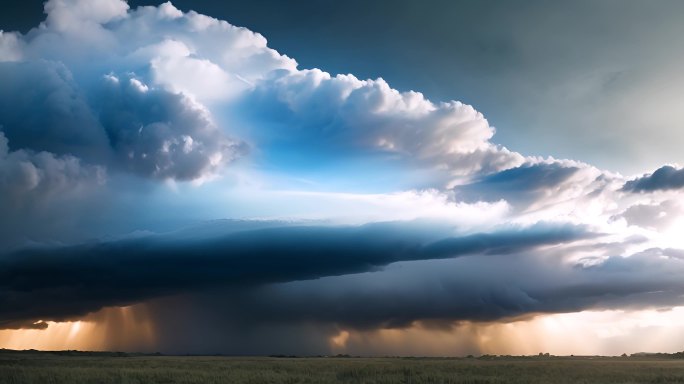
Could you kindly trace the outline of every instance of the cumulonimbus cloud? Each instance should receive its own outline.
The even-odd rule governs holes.
[[[131,178],[116,178],[122,174],[158,182],[206,181],[222,174],[238,159],[269,158],[268,167],[298,178],[297,171],[283,151],[317,164],[353,162],[370,155],[382,164],[365,168],[374,173],[383,173],[390,167],[412,169],[415,173],[435,170],[446,174],[427,185],[439,188],[455,177],[500,171],[523,163],[524,156],[491,143],[494,130],[483,116],[470,106],[459,102],[432,102],[417,92],[398,92],[381,79],[363,81],[351,75],[332,76],[318,69],[300,70],[292,59],[269,48],[265,38],[259,34],[195,12],[182,12],[170,4],[132,9],[122,0],[53,0],[45,3],[46,21],[26,33],[4,32],[0,35],[0,129],[8,140],[9,151],[45,152],[56,158],[71,158],[86,169],[98,169],[112,196],[148,181],[133,182]],[[40,238],[26,224],[25,238]],[[77,195],[66,186],[59,193],[64,196]],[[28,222],[32,219],[26,215],[11,220]],[[98,190],[92,190],[91,200],[97,199]]]
[[[636,192],[676,191],[684,187],[683,170],[668,166],[633,181],[579,162],[525,156],[493,143],[495,130],[479,111],[459,101],[435,102],[416,91],[399,92],[382,79],[364,80],[351,75],[332,75],[318,69],[299,69],[296,61],[270,48],[262,35],[195,12],[182,12],[170,4],[132,9],[122,0],[50,0],[45,4],[46,20],[25,34],[0,31],[0,191],[3,195],[0,243],[20,247],[0,252],[0,328],[45,328],[44,320],[72,319],[107,306],[168,299],[183,303],[183,295],[207,304],[207,311],[253,332],[255,323],[341,325],[361,329],[409,326],[414,321],[490,321],[538,313],[680,304],[682,259],[672,235],[679,223],[677,198]],[[174,213],[205,220],[230,202],[224,190],[236,185],[278,185],[277,175],[288,177],[312,188],[304,191],[272,191],[248,200],[262,216],[277,217],[307,198],[334,223],[335,214],[355,215],[358,226],[308,225],[260,220],[210,224],[164,235],[131,236],[117,240],[89,240],[90,231],[71,244],[59,230],[71,222],[90,217],[105,234],[120,235],[110,222],[115,219],[132,221],[133,230],[151,229],[137,221],[144,214],[162,223]],[[239,160],[247,163],[238,176],[211,189],[184,189],[189,181],[207,181],[228,173]],[[150,207],[147,193],[166,186],[176,194]],[[211,212],[195,215],[189,200],[205,201]],[[110,204],[111,217],[86,208]],[[372,223],[384,216],[416,221]],[[377,207],[369,220],[360,212],[369,206]],[[55,236],[33,238],[35,227]],[[431,174],[415,182],[407,174]],[[308,169],[323,168],[309,180]],[[339,183],[325,184],[321,173]],[[327,192],[342,184],[343,193]],[[60,208],[59,215],[44,214]],[[347,193],[356,186],[363,192]]]
[[[204,164],[224,165],[240,155],[244,146],[225,137],[231,130],[231,119],[222,119],[222,127],[216,127],[211,107],[244,109],[238,122],[259,128],[247,127],[242,132],[256,131],[250,138],[257,145],[274,143],[306,152],[324,145],[337,150],[328,153],[349,157],[360,151],[390,153],[408,160],[418,160],[420,166],[447,168],[451,174],[460,175],[501,170],[520,164],[524,157],[490,143],[494,131],[479,112],[459,102],[433,103],[417,92],[397,92],[382,80],[360,80],[351,75],[332,76],[319,70],[297,70],[295,61],[268,48],[263,37],[250,31],[194,12],[183,13],[167,3],[157,7],[143,7],[132,10],[121,0],[104,0],[91,3],[74,0],[54,0],[46,3],[47,21],[26,34],[3,33],[0,48],[0,59],[6,62],[0,70],[7,83],[5,98],[18,93],[27,95],[23,100],[5,99],[0,105],[7,107],[0,116],[12,146],[69,153],[99,164],[116,167],[146,176],[184,180],[198,179],[220,170],[218,166],[200,166]],[[123,80],[119,86],[127,88],[116,93],[100,91],[104,77]],[[35,142],[25,139],[27,132],[16,125],[28,126],[35,131],[44,126],[44,140]],[[44,90],[30,94],[26,89],[28,78],[42,77]],[[115,119],[110,111],[100,111],[103,106],[116,106],[126,119]],[[43,121],[31,121],[29,112],[37,108],[44,109]],[[121,156],[96,156],[87,152],[126,152]],[[182,156],[189,149],[188,138],[196,145],[191,156]],[[130,87],[131,80],[141,86]],[[130,149],[144,147],[138,152]]]

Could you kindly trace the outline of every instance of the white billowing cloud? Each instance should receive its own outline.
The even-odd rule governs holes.
[[[279,123],[278,132],[272,132],[270,137],[287,141],[289,145],[302,146],[302,151],[313,144],[337,149],[341,153],[348,151],[385,152],[419,164],[446,170],[453,175],[466,175],[479,172],[492,172],[517,166],[524,161],[523,156],[492,144],[490,140],[494,134],[494,130],[483,116],[472,107],[456,101],[435,104],[417,92],[400,92],[390,87],[383,79],[371,80],[360,80],[352,75],[332,75],[316,69],[288,73],[281,73],[258,85],[253,95],[248,98],[250,104],[259,106],[253,113],[259,113],[262,109],[272,112],[260,117],[273,123]]]
[[[142,63],[149,63],[150,79],[154,84],[160,85],[173,92],[184,93],[204,102],[229,101],[231,97],[236,95],[248,89],[252,85],[250,81],[222,66],[208,59],[199,57],[196,52],[195,48],[177,39],[166,39],[158,43],[142,47],[130,54],[129,59]]]
[[[194,58],[183,43],[172,41],[162,42],[164,48],[175,43],[183,46],[186,50],[184,54],[175,56],[165,52],[164,56],[151,59],[151,67],[154,82],[163,85],[172,91],[195,95],[202,100],[208,101],[225,98],[232,94],[245,90],[249,85],[246,81],[226,73],[221,67],[205,59]],[[178,53],[183,52],[170,47],[174,51]]]
[[[231,95],[245,88],[245,84],[251,84],[260,80],[273,70],[295,71],[297,65],[295,61],[269,48],[264,37],[245,28],[236,27],[226,22],[193,12],[184,13],[175,8],[170,2],[157,7],[141,7],[128,13],[126,18],[115,25],[108,26],[108,31],[117,38],[119,54],[117,59],[123,61],[122,65],[142,65],[158,85],[163,85],[174,91],[185,91],[202,101],[213,100],[225,95]]]
[[[398,92],[382,79],[362,80],[350,75],[331,75],[318,69],[298,70],[296,61],[271,49],[262,35],[195,12],[182,12],[169,3],[132,9],[122,0],[51,0],[45,4],[46,21],[26,34],[0,33],[0,122],[13,150],[46,151],[58,156],[72,156],[81,162],[158,180],[204,180],[223,172],[224,167],[246,153],[289,151],[313,163],[325,163],[326,158],[350,164],[359,172],[344,171],[337,178],[372,178],[387,168],[359,167],[369,154],[400,170],[395,178],[401,178],[405,172],[438,171],[441,178],[405,189],[430,187],[451,190],[450,200],[502,204],[529,223],[552,218],[624,227],[626,223],[614,219],[639,201],[618,190],[623,176],[609,174],[590,166],[572,161],[529,158],[492,143],[495,130],[474,107],[457,102],[432,102],[416,91]],[[295,178],[302,164],[288,164],[286,155],[268,165]],[[243,140],[249,142],[255,151],[248,152]],[[652,204],[661,204],[656,195]]]
[[[0,39],[0,73],[4,86],[0,96],[0,120],[13,149],[28,149],[75,156],[87,162],[158,179],[201,180],[220,173],[223,167],[244,152],[245,146],[238,140],[229,138],[226,127],[230,122],[218,124],[205,103],[220,101],[244,91],[272,70],[296,70],[296,62],[270,49],[261,35],[194,12],[184,14],[169,3],[156,7],[144,7],[131,11],[125,1],[116,0],[82,1],[78,0],[51,0],[45,4],[46,21],[26,34],[2,33]],[[21,60],[16,66],[5,62]]]
[[[23,42],[20,38],[19,34],[11,32],[5,32],[0,29],[0,61],[16,61],[21,59],[22,55],[22,48],[21,46]]]
[[[129,8],[128,4],[124,1],[112,0],[52,0],[45,3],[45,11],[47,15],[46,23],[50,28],[60,32],[67,31],[71,31],[82,34],[84,25],[101,25],[125,17]]]
[[[246,132],[254,132],[252,143],[258,148],[262,143],[257,138],[266,138],[269,145],[273,140],[302,152],[328,147],[335,149],[330,155],[348,157],[370,153],[388,154],[415,167],[440,169],[455,177],[480,172],[492,172],[517,166],[524,161],[523,156],[492,144],[493,129],[482,115],[470,106],[455,101],[433,103],[417,92],[400,92],[392,88],[383,80],[360,80],[351,75],[332,76],[320,70],[298,70],[296,61],[269,48],[264,37],[256,33],[195,12],[182,13],[169,2],[157,7],[142,7],[132,10],[121,0],[102,0],[90,2],[79,0],[52,0],[45,4],[47,19],[42,25],[23,36],[16,36],[12,58],[22,57],[26,62],[44,60],[57,62],[74,75],[70,86],[81,91],[86,103],[95,108],[100,101],[97,87],[102,76],[130,74],[148,87],[183,95],[205,109],[208,117],[234,105],[239,105],[238,121]],[[184,180],[205,177],[204,171],[218,172],[220,167],[202,168],[201,172],[180,177],[172,172],[159,172],[164,177]],[[181,130],[169,131],[169,142],[181,142],[185,134]],[[229,131],[234,122],[229,118],[221,118],[223,132]],[[109,139],[116,138],[116,127],[107,126]],[[282,115],[269,112],[279,108],[287,117],[286,122],[281,120]],[[238,152],[225,156],[234,159]],[[164,168],[164,163],[152,166]]]
[[[464,183],[452,187],[458,198],[470,201],[495,201],[501,199],[511,202],[520,212],[528,212],[545,210],[552,206],[562,205],[568,203],[576,204],[584,200],[593,200],[598,198],[604,193],[612,193],[619,188],[620,176],[602,171],[587,164],[570,160],[540,159],[530,158],[522,165],[490,174],[476,176]]]
[[[411,172],[438,171],[440,176],[419,186],[453,190],[450,200],[502,204],[528,222],[556,218],[599,225],[620,224],[614,218],[638,202],[617,190],[622,178],[579,162],[529,158],[492,143],[495,130],[475,108],[456,101],[432,102],[416,91],[398,92],[382,79],[362,80],[350,75],[333,76],[319,69],[299,70],[294,60],[271,49],[262,35],[192,11],[185,14],[169,3],[132,9],[122,0],[51,0],[45,4],[46,21],[26,34],[0,33],[0,122],[13,150],[47,151],[58,156],[72,156],[81,162],[158,180],[204,180],[221,173],[226,165],[247,153],[290,151],[315,164],[332,159],[359,165],[367,155]],[[285,161],[268,164],[296,178],[301,164],[290,165]],[[385,170],[381,168],[363,167],[360,171],[365,179]],[[357,173],[349,171],[336,177],[358,177]],[[242,140],[248,141],[255,151],[248,152]],[[362,205],[367,201],[346,199]]]
[[[104,25],[126,17],[129,6],[125,1],[111,0],[50,0],[45,3],[44,8],[47,17],[40,27],[29,32],[28,36],[30,41],[27,47],[28,53],[25,57],[29,59],[50,59],[60,61],[66,55],[71,55],[72,59],[66,62],[68,66],[76,61],[85,62],[95,62],[97,52],[115,52],[118,43],[116,38]]]
[[[664,200],[656,204],[636,204],[631,206],[623,212],[620,216],[626,220],[628,224],[655,230],[665,230],[675,221],[682,216],[684,212],[684,208],[681,201],[675,200]]]

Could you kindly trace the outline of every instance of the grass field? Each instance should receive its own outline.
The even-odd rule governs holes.
[[[0,383],[62,384],[83,383],[292,383],[523,383],[684,383],[684,360],[663,358],[581,358],[577,357],[460,359],[416,358],[303,358],[135,356],[85,355],[71,356],[41,353],[1,353],[0,358]]]

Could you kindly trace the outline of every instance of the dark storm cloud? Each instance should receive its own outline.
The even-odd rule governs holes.
[[[640,193],[647,193],[662,190],[670,190],[679,189],[684,187],[684,169],[678,169],[670,165],[666,165],[659,168],[651,174],[648,174],[625,183],[622,189],[625,191]]]
[[[39,239],[43,241],[63,241],[89,238],[94,235],[87,230],[95,228],[91,225],[85,228],[79,226],[80,220],[96,219],[109,205],[103,203],[102,192],[107,189],[107,172],[103,167],[90,165],[73,156],[26,150],[10,150],[4,134],[0,130],[0,252],[4,252],[15,247],[31,243]]]
[[[44,61],[34,62],[0,62],[0,128],[8,139],[10,147],[14,149],[31,149],[37,151],[45,151],[60,155],[68,155],[77,156],[88,161],[98,161],[103,162],[108,154],[108,139],[95,114],[87,103],[85,95],[74,81],[70,71],[62,64]]]
[[[59,201],[64,202],[64,195],[79,196],[85,191],[96,189],[104,183],[105,171],[100,167],[83,164],[79,159],[69,155],[58,156],[48,152],[36,152],[29,150],[10,150],[5,134],[0,130],[0,217],[0,247],[21,241],[21,234],[36,233],[46,223],[33,221],[36,217],[47,218],[39,213]],[[50,217],[47,222],[58,223],[64,218]]]
[[[0,321],[0,329],[16,330],[21,329],[30,329],[43,330],[48,328],[48,323],[41,321],[28,321],[30,322],[24,321]]]
[[[237,230],[233,224],[224,235],[198,235],[195,230],[189,240],[181,233],[64,247],[33,247],[0,256],[0,320],[9,322],[57,319],[81,315],[105,306],[128,304],[160,296],[190,292],[217,286],[225,286],[237,289],[271,283],[310,279],[371,271],[398,261],[440,259],[467,255],[502,254],[585,239],[596,236],[582,227],[539,224],[531,227],[506,229],[491,233],[444,238],[444,227],[417,223],[379,223],[353,227],[326,227],[290,226],[244,230]]]
[[[669,255],[681,256],[682,251],[654,249],[627,258],[620,256],[610,257],[598,265],[585,267],[554,257],[545,258],[542,251],[534,255],[522,253],[508,256],[466,257],[455,259],[397,263],[381,271],[266,286],[257,289],[192,299],[204,306],[213,301],[218,307],[215,316],[231,319],[239,324],[320,322],[337,324],[343,328],[368,329],[409,327],[414,321],[493,321],[543,313],[561,313],[585,310],[657,308],[681,305],[684,288],[681,276],[684,271],[684,260]],[[239,313],[231,313],[230,308],[242,308]]]
[[[416,326],[448,329],[463,321],[488,322],[503,322],[523,319],[545,313],[563,313],[580,311],[659,309],[681,305],[684,286],[681,277],[684,272],[684,250],[653,248],[627,257],[612,256],[593,266],[585,266],[563,259],[556,251],[576,247],[571,245],[505,255],[469,256],[450,259],[398,262],[380,270],[294,282],[269,284],[236,290],[218,288],[148,301],[144,311],[158,332],[157,347],[178,353],[216,351],[235,354],[246,353],[329,354],[330,350],[329,340],[342,331],[372,331],[391,328],[400,329]],[[608,244],[595,255],[613,254],[621,246]]]

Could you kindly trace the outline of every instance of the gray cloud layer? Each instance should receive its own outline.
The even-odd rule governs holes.
[[[629,181],[625,183],[622,189],[625,191],[646,193],[661,190],[669,190],[680,189],[684,187],[684,169],[678,169],[670,165],[666,165],[656,170],[652,173]]]

